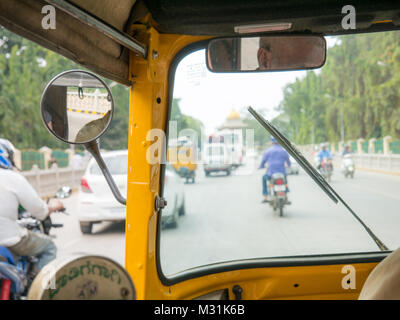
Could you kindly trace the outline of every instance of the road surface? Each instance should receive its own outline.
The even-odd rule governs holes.
[[[300,255],[379,251],[376,244],[362,227],[343,205],[332,202],[324,192],[301,170],[299,175],[289,175],[290,198],[292,205],[284,207],[284,217],[279,217],[269,205],[261,202],[261,180],[264,170],[255,170],[255,163],[238,169],[230,176],[220,175],[205,177],[201,167],[197,170],[197,179],[195,184],[185,184],[186,214],[178,220],[178,228],[169,228],[162,230],[160,244],[161,264],[164,274],[172,274],[189,268],[212,263],[240,259]],[[366,172],[357,171],[354,179],[346,179],[339,170],[335,170],[331,184],[360,217],[390,249],[396,249],[400,242],[400,214],[398,210],[400,177]],[[94,235],[82,235],[76,218],[77,198],[75,194],[65,203],[70,215],[66,216],[58,214],[54,215],[55,222],[64,222],[66,227],[52,231],[57,235],[55,241],[59,249],[59,256],[74,252],[82,252],[106,255],[124,265],[124,224],[104,223],[100,225],[94,225]]]
[[[88,123],[103,117],[103,115],[91,114],[87,114],[83,112],[67,111],[68,117],[68,124],[69,134],[68,141],[75,141],[77,135],[82,128]],[[91,139],[95,137],[90,137]]]

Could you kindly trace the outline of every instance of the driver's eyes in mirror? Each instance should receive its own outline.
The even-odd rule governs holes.
[[[51,83],[47,88],[42,99],[42,113],[43,119],[50,131],[59,138],[70,143],[87,143],[99,137],[106,129],[111,119],[113,107],[112,96],[108,89],[102,82],[88,74],[76,71],[62,75]]]

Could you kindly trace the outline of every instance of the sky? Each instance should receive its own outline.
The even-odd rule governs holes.
[[[283,99],[283,90],[286,84],[294,82],[298,78],[305,77],[306,71],[292,71],[265,73],[212,73],[206,68],[205,61],[205,49],[190,54],[183,59],[178,66],[175,77],[174,98],[180,98],[180,106],[182,113],[192,116],[202,121],[205,126],[205,134],[211,134],[224,122],[228,114],[233,110],[240,112],[247,107],[251,105],[255,110],[266,109],[265,118],[270,121],[280,113],[275,109]],[[328,47],[334,45],[334,39],[327,39]]]

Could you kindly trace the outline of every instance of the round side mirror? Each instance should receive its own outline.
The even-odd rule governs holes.
[[[105,82],[91,72],[79,70],[71,70],[62,73],[53,78],[46,87],[42,96],[41,103],[41,115],[46,127],[54,136],[63,141],[72,144],[83,144],[91,142],[103,135],[108,128],[111,122],[114,109],[114,104],[112,94]]]

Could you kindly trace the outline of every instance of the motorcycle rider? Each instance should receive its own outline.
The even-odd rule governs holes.
[[[351,150],[350,145],[346,144],[344,145],[344,149],[342,153],[342,161],[341,168],[345,176],[346,177],[350,176],[352,179],[354,176],[354,172],[355,168],[353,159],[351,154],[352,154]]]
[[[349,145],[347,144],[345,144],[344,147],[344,149],[342,153],[342,157],[348,154],[351,154],[351,149]]]
[[[15,168],[14,159],[14,148],[10,141],[4,139],[0,139],[0,242],[0,246],[6,247],[14,254],[20,256],[34,256],[38,258],[35,272],[39,270],[56,257],[57,248],[49,236],[39,233],[35,233],[19,226],[17,222],[18,218],[18,209],[20,205],[32,215],[39,220],[43,220],[52,212],[59,211],[64,208],[62,202],[57,199],[53,199],[47,204],[41,199],[26,179],[20,174],[12,169]]]
[[[269,181],[274,173],[281,173],[285,175],[285,184],[287,180],[286,175],[285,163],[290,167],[291,165],[289,155],[285,149],[278,144],[277,140],[273,137],[271,137],[272,146],[264,151],[260,165],[258,169],[264,168],[266,163],[268,163],[267,172],[263,175],[262,180],[262,186],[263,194],[264,198],[262,202],[269,202],[268,195],[268,189],[267,185]],[[288,200],[287,202],[289,205],[290,203]]]
[[[327,159],[329,164],[331,168],[332,171],[333,169],[333,167],[331,163],[330,162],[332,159],[333,158],[331,153],[330,152],[327,148],[327,145],[324,143],[321,144],[321,149],[318,154],[319,163],[318,165],[318,169],[321,169],[321,167],[323,159]]]

